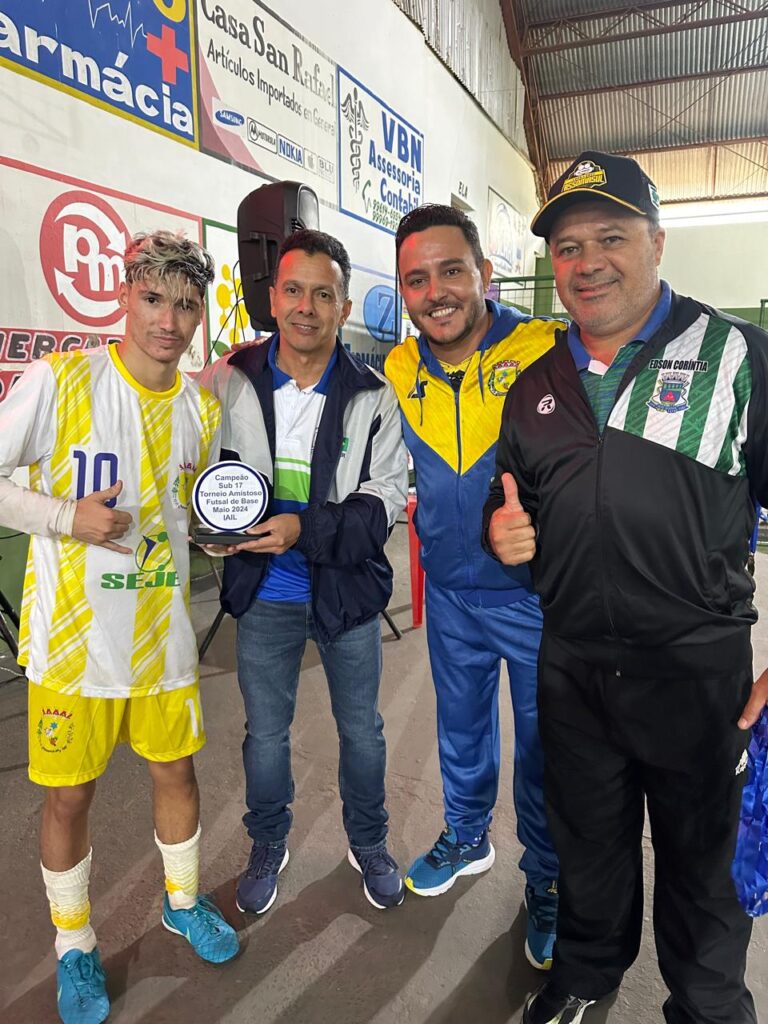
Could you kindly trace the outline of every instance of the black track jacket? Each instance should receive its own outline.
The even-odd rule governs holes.
[[[538,529],[537,552],[531,566],[535,586],[541,597],[545,630],[573,644],[585,658],[618,672],[675,677],[702,670],[714,675],[751,665],[749,630],[757,615],[752,600],[754,585],[745,568],[757,500],[768,506],[768,335],[751,325],[673,292],[670,315],[629,366],[623,378],[602,438],[562,330],[554,347],[523,373],[505,399],[495,478],[484,511],[483,535],[486,548],[489,517],[504,502],[500,474],[509,470],[517,480],[521,501]]]

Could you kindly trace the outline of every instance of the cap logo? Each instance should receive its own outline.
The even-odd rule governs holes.
[[[648,184],[649,193],[651,202],[656,209],[660,208],[660,198],[657,190],[655,185],[651,181]]]
[[[565,180],[561,190],[561,194],[570,192],[571,190],[579,188],[604,186],[607,180],[605,170],[591,160],[585,160],[578,163],[571,173]]]

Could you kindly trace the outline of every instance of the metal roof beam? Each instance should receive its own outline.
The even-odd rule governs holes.
[[[692,150],[727,149],[740,156],[735,147],[754,145],[763,145],[766,149],[766,165],[760,164],[764,169],[768,171],[768,136],[759,136],[724,139],[703,139],[682,143],[655,146],[643,145],[611,149],[610,152],[616,155],[641,156],[645,154],[658,154]],[[577,154],[570,153],[563,155],[554,155],[549,158],[548,171],[554,165],[561,163],[567,166]]]
[[[578,98],[599,93],[626,92],[656,86],[666,85],[689,80],[700,80],[725,78],[738,74],[768,71],[768,63],[750,66],[715,70],[708,72],[700,72],[663,78],[650,79],[623,84],[609,85],[599,85],[554,93],[540,92],[540,102]]]
[[[593,21],[614,18],[624,18],[635,14],[649,21],[653,21],[659,24],[666,24],[661,19],[653,18],[653,13],[676,7],[688,7],[681,17],[687,17],[696,12],[689,9],[696,7],[700,9],[706,5],[706,0],[702,0],[697,4],[685,4],[680,0],[658,0],[644,4],[636,2],[609,9],[588,12],[582,11],[540,21],[528,21],[528,31],[530,32]],[[751,13],[753,9],[733,0],[719,0],[720,6],[739,13]]]
[[[766,20],[768,10],[768,5],[760,10],[742,14],[678,23],[611,35],[585,36],[566,42],[536,46],[524,46],[521,54],[525,58],[533,58],[545,54],[576,50],[634,39],[649,38],[656,38],[680,32],[758,20]]]

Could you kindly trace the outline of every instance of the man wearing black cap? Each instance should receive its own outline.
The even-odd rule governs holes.
[[[530,560],[545,619],[539,666],[539,720],[546,760],[545,793],[550,828],[561,865],[558,935],[550,981],[525,1006],[526,1024],[578,1024],[587,1006],[615,991],[638,952],[643,918],[642,837],[647,802],[655,854],[654,924],[660,969],[671,994],[663,1007],[667,1024],[755,1024],[755,1008],[743,980],[751,923],[737,902],[731,874],[750,728],[768,698],[768,670],[753,685],[750,628],[756,617],[752,582],[745,568],[756,500],[768,502],[768,339],[763,332],[693,299],[676,295],[656,274],[664,244],[655,186],[634,160],[586,151],[559,178],[531,228],[549,241],[558,292],[574,321],[553,348],[524,373],[506,398],[494,480],[484,514],[485,541],[504,564]]]

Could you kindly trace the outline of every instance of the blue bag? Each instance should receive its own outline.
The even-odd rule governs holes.
[[[747,782],[744,788],[736,850],[732,868],[732,873],[739,901],[748,915],[757,917],[768,912],[768,705],[753,727],[751,741],[748,749]]]

